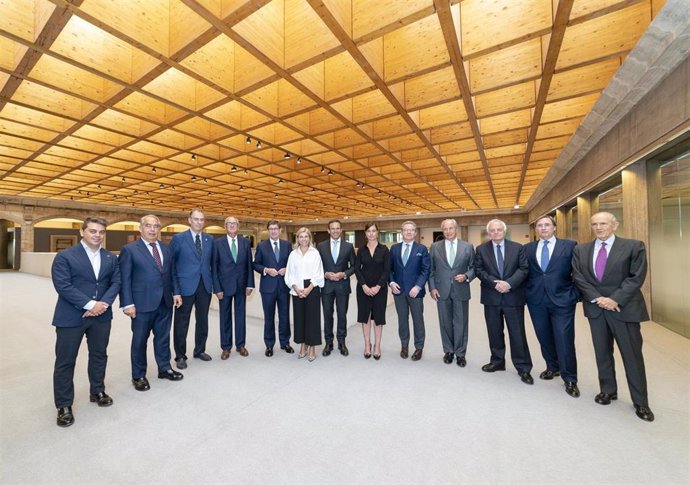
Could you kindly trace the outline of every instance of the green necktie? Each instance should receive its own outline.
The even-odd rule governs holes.
[[[237,250],[236,239],[233,238],[232,240],[231,247],[231,252],[234,262],[237,262]]]

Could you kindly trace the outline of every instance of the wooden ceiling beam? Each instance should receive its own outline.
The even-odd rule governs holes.
[[[554,19],[552,31],[543,68],[543,74],[539,89],[537,96],[524,157],[515,202],[518,206],[521,196],[524,182],[527,169],[532,153],[538,130],[552,79],[554,75],[558,57],[568,24],[569,17],[575,0],[559,0]]]
[[[478,121],[471,93],[468,77],[466,72],[458,39],[458,35],[454,23],[450,5],[448,0],[433,0],[446,43],[451,60],[451,62],[466,111],[479,156],[483,166],[484,172],[495,207],[499,207],[489,170]]]

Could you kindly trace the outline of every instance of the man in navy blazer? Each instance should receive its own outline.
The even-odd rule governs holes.
[[[90,401],[95,402],[101,407],[110,406],[114,401],[105,392],[104,382],[107,360],[107,348],[111,327],[113,303],[120,289],[120,272],[117,257],[100,246],[106,237],[106,219],[86,217],[80,231],[82,238],[80,243],[57,254],[51,267],[52,280],[58,296],[52,323],[56,329],[55,362],[53,380],[55,405],[57,409],[57,426],[66,427],[74,423],[72,408],[74,397],[73,377],[76,360],[83,337],[87,336],[88,356],[88,374],[90,385]]]
[[[208,315],[212,291],[212,271],[211,266],[213,250],[213,238],[208,234],[202,232],[205,220],[204,212],[196,207],[190,213],[188,220],[190,225],[190,230],[174,235],[170,246],[173,254],[174,264],[174,299],[177,307],[174,314],[174,328],[173,333],[176,365],[180,369],[185,369],[187,365],[186,345],[192,307],[195,307],[195,345],[192,357],[205,361],[212,360],[211,356],[205,352],[208,333]]]
[[[221,360],[229,359],[233,343],[232,314],[233,301],[235,314],[234,325],[235,343],[238,353],[244,357],[248,356],[248,352],[245,346],[246,330],[246,297],[250,295],[254,287],[254,279],[251,249],[249,240],[238,234],[240,225],[236,217],[230,216],[225,219],[226,236],[214,240],[214,248],[212,268],[214,291],[219,300]]]
[[[532,385],[534,381],[531,375],[532,363],[526,337],[524,322],[524,282],[528,275],[528,262],[522,245],[505,239],[507,227],[503,221],[495,219],[488,223],[486,229],[490,240],[477,247],[475,259],[475,274],[481,281],[481,302],[484,306],[484,310],[491,353],[491,361],[481,369],[486,372],[505,371],[505,359],[504,320],[509,334],[512,361],[523,383]]]
[[[624,238],[614,235],[619,223],[613,214],[601,211],[590,218],[591,227],[596,237],[594,241],[576,246],[573,255],[573,278],[582,295],[584,315],[588,318],[595,352],[600,388],[600,393],[595,396],[595,402],[602,405],[608,405],[617,398],[617,385],[613,347],[615,341],[622,357],[630,393],[636,414],[640,419],[650,422],[656,418],[649,406],[645,366],[642,351],[643,340],[639,323],[650,319],[641,289],[647,273],[646,247],[642,241]]]
[[[131,348],[132,382],[136,391],[146,391],[151,388],[146,376],[147,364],[147,347],[149,335],[153,332],[154,354],[158,369],[158,378],[176,381],[183,379],[183,375],[171,368],[170,336],[173,302],[173,254],[168,246],[158,241],[161,225],[159,219],[154,215],[148,215],[141,218],[139,227],[141,238],[124,246],[120,253],[120,266],[122,277],[120,300],[124,313],[132,319],[132,341]]]
[[[428,249],[423,245],[414,241],[417,232],[416,225],[413,221],[405,221],[401,228],[403,242],[393,245],[390,252],[391,268],[389,279],[389,285],[393,293],[396,310],[398,315],[399,335],[401,342],[401,349],[400,356],[404,359],[408,357],[408,349],[410,337],[409,324],[409,316],[411,312],[413,321],[414,341],[415,350],[411,358],[414,361],[421,360],[425,341],[425,332],[423,310],[423,299],[425,295],[425,286],[430,274],[430,258]]]
[[[341,224],[339,220],[331,220],[328,224],[329,239],[318,244],[317,249],[321,257],[324,271],[325,283],[321,292],[324,320],[324,334],[325,344],[322,354],[327,357],[333,350],[334,335],[333,331],[334,323],[333,314],[335,309],[337,313],[337,334],[338,348],[342,356],[350,355],[346,345],[347,327],[346,318],[351,290],[350,278],[354,273],[356,258],[353,245],[342,238]]]
[[[287,241],[280,239],[281,224],[276,220],[272,220],[267,223],[269,239],[263,241],[257,245],[253,267],[256,272],[260,274],[260,291],[264,316],[264,340],[266,348],[265,353],[267,357],[273,356],[273,348],[276,342],[275,327],[275,311],[277,305],[278,311],[280,348],[289,353],[294,353],[294,349],[289,344],[291,336],[289,314],[289,290],[284,281],[288,258],[292,249]]]
[[[529,243],[524,246],[529,266],[529,274],[526,287],[526,301],[547,369],[540,374],[540,379],[549,380],[560,375],[565,384],[566,393],[573,397],[579,397],[580,392],[577,386],[577,366],[575,344],[575,308],[580,296],[572,280],[572,257],[576,242],[555,237],[556,225],[555,220],[549,216],[543,216],[535,222],[535,230],[540,239]]]

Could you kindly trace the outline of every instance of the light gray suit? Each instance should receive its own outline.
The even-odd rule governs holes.
[[[475,251],[471,244],[457,238],[456,255],[452,265],[449,264],[444,239],[433,244],[430,251],[431,269],[429,280],[429,290],[437,289],[440,295],[437,304],[442,342],[444,353],[452,353],[459,357],[464,357],[467,349],[468,333],[468,302],[471,297],[469,282],[475,277],[474,266]],[[467,280],[461,283],[454,280],[455,276],[465,273]]]

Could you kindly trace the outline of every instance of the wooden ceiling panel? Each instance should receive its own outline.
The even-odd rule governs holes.
[[[0,193],[104,204],[187,211],[189,204],[204,204],[211,195],[210,214],[238,211],[260,218],[330,218],[334,213],[368,219],[384,212],[412,217],[415,210],[441,215],[445,210],[509,208],[531,194],[663,2],[659,0],[576,0],[569,25],[562,19],[552,26],[554,0],[453,0],[447,5],[437,0],[183,0],[86,0],[79,2],[36,0],[0,1]],[[293,193],[302,193],[304,211],[295,209]],[[551,49],[563,31],[566,38],[559,52]]]
[[[548,32],[552,24],[552,0],[496,0],[491,2],[484,0],[466,0],[460,3],[462,42],[463,56],[470,56],[474,54]]]

